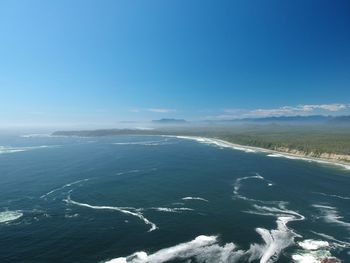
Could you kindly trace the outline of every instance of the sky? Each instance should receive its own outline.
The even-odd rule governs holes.
[[[196,121],[211,119],[223,119],[291,115],[345,115],[350,113],[350,2],[346,0],[329,1],[319,0],[224,0],[220,1],[194,0],[134,0],[110,0],[98,1],[84,0],[38,1],[0,0],[0,128],[7,126],[115,127],[129,121],[146,121],[163,118],[180,118]]]

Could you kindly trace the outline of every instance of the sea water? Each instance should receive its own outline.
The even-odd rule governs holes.
[[[31,136],[0,136],[0,262],[36,262],[223,262],[319,262],[326,257],[336,257],[344,262],[350,262],[350,171],[338,166],[299,160],[280,158],[249,149],[230,147],[203,139],[196,139],[156,136],[120,136],[95,138],[59,137],[38,134]]]

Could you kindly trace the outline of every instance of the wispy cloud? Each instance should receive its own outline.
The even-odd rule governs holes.
[[[148,109],[147,110],[147,111],[157,113],[169,113],[177,111],[175,109],[159,108],[150,108]]]
[[[207,116],[206,119],[213,119],[224,120],[237,118],[258,117],[284,116],[303,115],[307,115],[319,113],[333,113],[344,110],[350,109],[350,104],[336,103],[330,104],[302,104],[295,106],[284,106],[277,108],[261,108],[249,110],[245,109],[224,109],[222,113],[215,116]]]
[[[175,109],[163,108],[133,108],[129,110],[130,112],[135,113],[145,112],[160,113],[169,113],[176,112],[176,110]]]
[[[301,108],[305,111],[311,111],[315,109],[321,109],[334,112],[348,108],[347,107],[347,105],[343,104],[333,103],[335,104],[329,104],[311,105],[300,105]]]

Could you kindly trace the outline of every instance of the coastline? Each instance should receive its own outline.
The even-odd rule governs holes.
[[[297,160],[301,160],[309,162],[314,162],[329,165],[341,167],[346,170],[350,170],[350,163],[343,162],[336,160],[322,158],[312,157],[305,155],[301,154],[297,154],[269,149],[251,146],[248,146],[234,143],[217,138],[204,137],[196,136],[189,136],[167,135],[160,135],[164,137],[169,137],[183,139],[194,140],[201,143],[216,145],[216,146],[224,148],[229,148],[242,151],[249,153],[265,153],[267,157],[280,158],[284,158]]]

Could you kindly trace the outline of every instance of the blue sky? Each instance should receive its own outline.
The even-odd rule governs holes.
[[[290,115],[330,114],[339,115],[350,113],[350,1],[296,0],[286,1],[272,0],[208,1],[204,0],[152,1],[86,1],[32,1],[2,0],[0,5],[0,126],[22,125],[63,126],[117,126],[120,121],[142,121],[171,117],[193,120]]]

